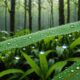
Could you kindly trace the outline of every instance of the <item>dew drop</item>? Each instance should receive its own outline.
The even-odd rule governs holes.
[[[8,44],[10,44],[9,42]]]
[[[77,69],[78,71],[80,68],[79,66],[75,68]]]
[[[67,47],[68,46],[64,44],[62,47],[62,48],[66,49]]]
[[[71,70],[72,74],[74,71],[75,70]]]
[[[32,49],[36,48],[34,47],[36,46],[32,46]]]
[[[76,26],[72,25],[69,27],[73,28]]]
[[[15,59],[18,60],[21,58],[17,56],[16,55]]]
[[[63,77],[59,76],[59,80],[60,79]]]
[[[40,51],[40,54],[44,54],[45,52],[44,51]]]
[[[29,39],[31,39],[31,36],[29,36]]]
[[[71,33],[70,35],[69,33],[69,37],[72,37]]]
[[[27,48],[23,48],[24,52],[26,49]]]

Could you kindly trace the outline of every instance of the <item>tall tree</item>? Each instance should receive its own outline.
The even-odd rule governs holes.
[[[17,0],[11,0],[11,4],[10,17],[10,32],[12,36],[15,31],[15,1]]]
[[[5,29],[7,32],[7,0],[4,1],[5,5]]]
[[[67,23],[71,22],[70,21],[70,0],[67,0]]]
[[[41,0],[38,0],[38,29],[41,30]]]
[[[64,16],[64,0],[59,0],[59,25],[61,25],[65,23]]]
[[[50,27],[54,26],[54,22],[53,11],[53,0],[47,0],[50,6]]]
[[[51,28],[54,24],[53,12],[53,0],[50,0],[51,8],[51,17],[50,22],[50,26]]]
[[[24,0],[24,29],[26,29],[27,25],[27,12],[26,14],[27,8],[27,0]]]
[[[80,0],[78,0],[78,20],[80,20]]]
[[[33,31],[32,30],[32,0],[29,0],[29,30]]]

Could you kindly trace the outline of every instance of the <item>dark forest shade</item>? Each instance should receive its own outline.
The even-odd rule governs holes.
[[[80,0],[78,0],[78,20],[80,20]]]
[[[70,0],[67,0],[67,23],[71,22],[70,21]]]
[[[41,0],[38,0],[38,30],[41,30]]]
[[[29,30],[32,31],[32,0],[29,0]]]
[[[26,14],[27,8],[27,0],[24,0],[24,29],[26,29],[27,25],[27,12]]]
[[[11,4],[10,17],[10,30],[11,36],[15,31],[15,0],[11,0]]]
[[[59,25],[61,25],[65,23],[64,16],[64,0],[59,0]]]

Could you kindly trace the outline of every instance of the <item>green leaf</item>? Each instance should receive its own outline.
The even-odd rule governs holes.
[[[80,62],[80,58],[78,57],[74,57],[76,58],[70,58],[65,61],[71,61]]]
[[[41,70],[44,76],[45,76],[48,70],[48,64],[45,54],[40,54],[39,56],[40,60],[40,64]]]
[[[60,61],[62,62],[58,62],[52,65],[49,69],[46,76],[46,79],[49,77],[54,70],[58,70],[59,73],[62,69],[67,63],[67,61]]]
[[[60,56],[63,54],[63,53],[65,49],[63,48],[61,47],[63,46],[58,46],[56,47],[56,51],[59,57]]]
[[[80,62],[73,64],[72,66],[65,70],[61,73],[56,76],[55,76],[53,80],[80,80]]]
[[[31,56],[29,56],[23,52],[22,53],[22,54],[27,61],[30,66],[31,66],[35,73],[39,76],[41,75],[41,71],[39,67],[35,62],[36,61],[34,61],[29,57]]]
[[[19,69],[9,69],[5,70],[1,72],[0,73],[0,77],[2,77],[9,74],[21,73],[21,74],[25,73],[21,70]]]
[[[28,69],[19,79],[19,80],[23,80],[26,76],[34,72],[34,70],[32,69]]]
[[[80,36],[79,38],[72,42],[69,47],[71,48],[69,49],[72,49],[78,45],[80,44]]]
[[[1,42],[0,43],[0,51],[8,50],[14,48],[20,48],[26,46],[27,46],[34,43],[46,38],[48,38],[52,36],[62,35],[67,34],[78,31],[80,31],[80,22],[74,22],[76,23],[72,23],[60,26],[48,29],[40,31],[27,35],[22,36],[20,37],[14,38]]]

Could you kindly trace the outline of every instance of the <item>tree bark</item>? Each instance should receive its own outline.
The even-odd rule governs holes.
[[[13,35],[15,31],[15,0],[11,0],[11,4],[10,17],[10,31],[11,35]]]
[[[32,31],[32,0],[29,0],[29,30]]]
[[[7,31],[7,0],[4,1],[5,5],[5,31]]]
[[[61,25],[65,23],[64,16],[64,0],[59,0],[59,25]]]
[[[80,0],[78,0],[78,20],[80,20]]]
[[[53,27],[54,23],[53,12],[53,0],[50,0],[51,6],[51,16],[50,27]]]
[[[38,30],[41,30],[41,0],[38,0]]]
[[[71,22],[70,21],[70,0],[67,0],[67,23]]]
[[[26,14],[27,7],[26,9],[27,5],[27,0],[25,0],[24,3],[24,29],[26,29],[27,25],[27,12]]]

